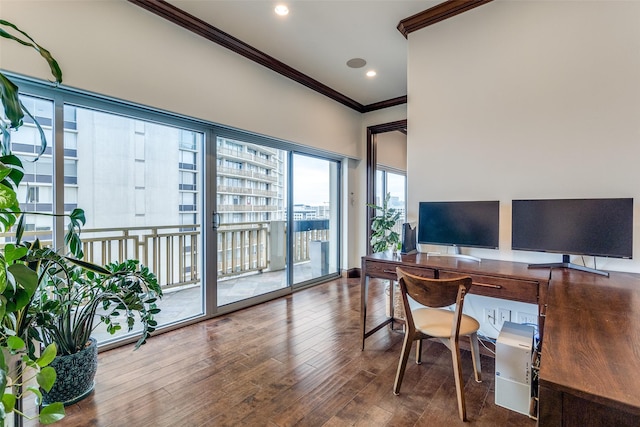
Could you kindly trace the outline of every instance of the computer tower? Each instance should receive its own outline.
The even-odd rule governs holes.
[[[415,227],[412,228],[410,223],[403,223],[402,226],[401,254],[411,254],[417,252],[416,247],[416,231],[417,231]]]
[[[496,342],[495,369],[495,404],[529,416],[530,401],[531,403],[532,356],[534,333],[534,327],[505,321]]]

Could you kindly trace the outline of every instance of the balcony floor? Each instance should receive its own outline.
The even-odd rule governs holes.
[[[218,281],[218,306],[221,306],[278,290],[283,289],[286,283],[286,270],[270,272],[261,272],[223,279]],[[161,311],[155,318],[159,326],[168,325],[203,314],[202,293],[200,284],[194,285],[166,290],[158,305]],[[302,282],[313,278],[313,272],[309,261],[294,265],[294,281]],[[95,330],[93,335],[100,343],[127,335],[127,330],[121,331],[112,336],[107,333],[103,324]],[[119,318],[121,325],[126,325],[125,318]]]

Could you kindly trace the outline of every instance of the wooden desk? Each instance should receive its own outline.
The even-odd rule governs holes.
[[[481,263],[462,259],[439,257],[428,257],[424,254],[396,256],[386,253],[362,257],[361,308],[362,348],[366,338],[393,320],[388,319],[370,330],[366,330],[366,310],[370,277],[396,280],[395,268],[400,266],[414,273],[436,277],[448,277],[454,275],[471,275],[474,283],[470,293],[539,304],[539,329],[542,345],[539,379],[539,427],[566,427],[640,427],[640,274],[611,272],[609,278],[574,270],[562,269],[528,269],[527,264],[483,259]]]
[[[419,253],[408,255],[396,255],[386,252],[363,257],[361,261],[361,319],[362,349],[364,349],[366,338],[394,320],[390,317],[367,331],[366,324],[368,293],[371,278],[378,278],[392,280],[396,280],[396,267],[401,267],[413,274],[436,278],[443,278],[467,275],[472,277],[474,283],[469,293],[498,298],[536,304],[538,305],[539,330],[542,331],[544,324],[544,313],[549,280],[549,269],[528,269],[528,264],[494,260],[483,260],[479,262],[462,258],[435,256],[429,256]]]
[[[539,426],[562,426],[619,427],[640,425],[640,274],[610,272],[610,278],[569,270],[559,269],[552,272],[545,329],[545,338],[542,345],[539,385]]]

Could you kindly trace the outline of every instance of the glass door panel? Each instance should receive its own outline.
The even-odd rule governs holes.
[[[395,209],[400,212],[400,216],[394,228],[395,231],[402,235],[402,225],[406,220],[406,175],[393,172],[380,168],[376,170],[376,184],[375,189],[376,205],[381,206],[386,195],[390,193],[389,207]]]
[[[26,114],[23,120],[24,124],[16,131],[10,132],[12,154],[16,155],[23,163],[24,175],[17,192],[17,196],[22,212],[28,212],[53,213],[54,200],[53,195],[53,120],[54,104],[52,100],[25,95],[20,95],[20,100],[36,119],[41,127],[47,142],[47,146],[44,153],[37,157],[41,150],[41,139],[40,134],[33,120]],[[30,242],[38,238],[44,246],[52,246],[54,239],[53,221],[51,216],[37,215],[25,215],[25,229],[24,238]],[[2,239],[2,243],[14,241],[14,234],[12,230],[4,235]]]
[[[380,169],[377,169],[376,172],[375,195],[375,200],[374,204],[377,206],[382,206],[383,201],[386,194],[386,172]]]
[[[218,307],[252,298],[288,287],[286,217],[286,184],[288,151],[277,149],[245,141],[218,136],[216,142],[217,171],[216,202],[219,224],[217,231],[217,303]]]
[[[293,175],[292,181],[293,191],[293,252],[292,256],[293,268],[293,284],[298,284],[332,274],[338,273],[339,228],[338,224],[339,212],[338,182],[339,176],[339,167],[337,162],[299,154],[293,154]]]
[[[203,133],[66,104],[64,110],[65,134],[64,191],[66,212],[78,207],[85,210],[87,222],[81,236],[85,245],[85,259],[100,264],[131,259],[137,259],[155,273],[163,289],[164,297],[159,302],[160,314],[156,316],[159,326],[170,324],[204,313],[201,260],[202,164]],[[112,339],[102,326],[95,334],[99,341]]]
[[[400,216],[394,229],[397,232],[402,235],[401,227],[404,222],[406,222],[406,177],[403,175],[391,172],[386,172],[386,187],[387,191],[390,195],[389,207],[393,208],[400,212]]]

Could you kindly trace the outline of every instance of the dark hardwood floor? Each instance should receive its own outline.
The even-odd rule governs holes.
[[[416,365],[412,354],[400,395],[393,395],[392,388],[401,346],[402,333],[384,328],[368,339],[365,351],[360,350],[360,279],[339,279],[295,293],[291,296],[153,337],[136,352],[129,346],[100,353],[95,392],[84,400],[67,408],[67,416],[57,426],[280,426],[439,426],[464,425],[457,416],[455,388],[449,351],[440,343],[426,344],[422,365]],[[462,351],[469,426],[535,426],[535,420],[494,405],[494,359],[482,356],[483,383],[474,382],[470,353]],[[372,286],[372,318],[384,315],[384,299],[380,294],[381,286]]]

